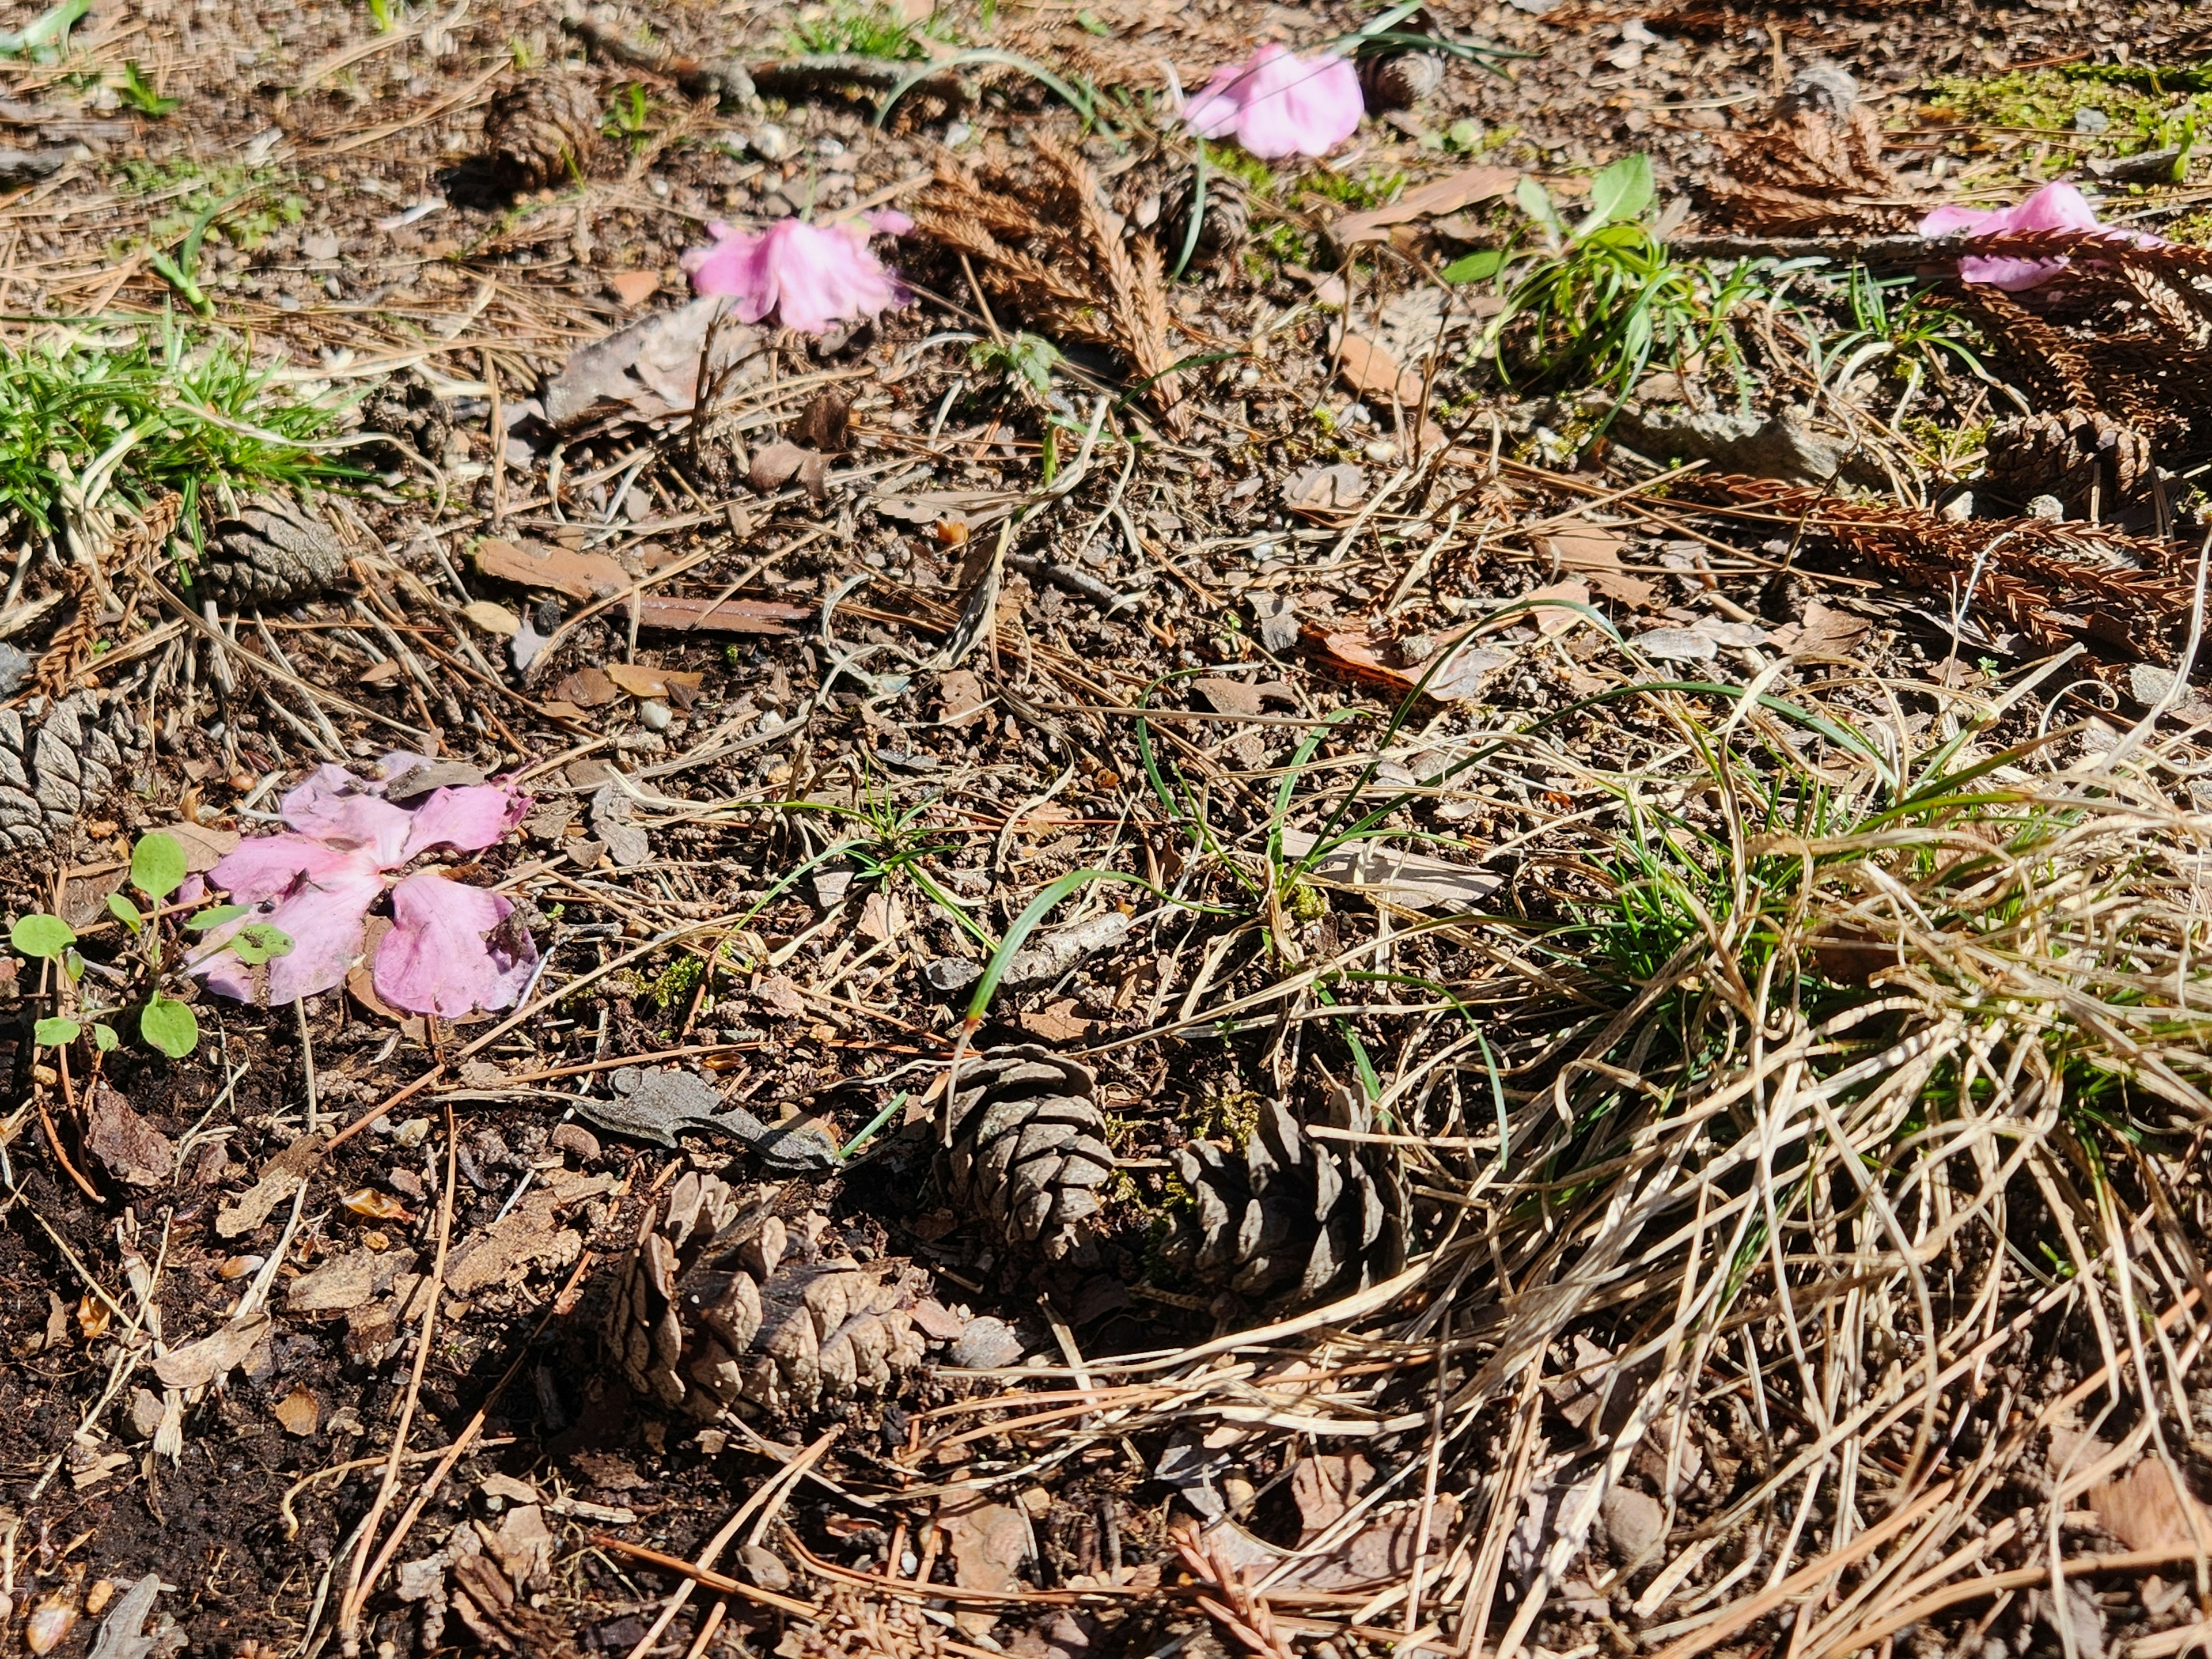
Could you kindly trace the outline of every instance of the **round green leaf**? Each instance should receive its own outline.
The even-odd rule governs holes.
[[[78,1022],[65,1018],[50,1017],[38,1020],[34,1027],[34,1041],[38,1045],[46,1047],[60,1047],[76,1040],[80,1036],[82,1029]]]
[[[131,868],[131,882],[150,899],[158,902],[181,886],[188,874],[186,856],[183,845],[172,836],[156,830],[141,837],[134,848]]]
[[[96,1048],[102,1053],[109,1052],[116,1048],[119,1041],[118,1035],[112,1027],[104,1023],[95,1022],[92,1029]]]
[[[230,942],[232,949],[240,960],[250,965],[258,965],[275,957],[289,954],[294,949],[294,940],[287,934],[269,923],[252,923],[241,928]]]
[[[205,932],[246,914],[248,907],[236,904],[224,904],[192,915],[185,924],[188,930],[196,933]]]
[[[140,1013],[140,1033],[148,1044],[173,1059],[179,1059],[193,1051],[198,1041],[198,1027],[196,1015],[189,1005],[156,994]]]
[[[110,913],[135,933],[143,926],[143,917],[137,907],[121,893],[109,895],[106,905]]]
[[[41,913],[34,913],[18,918],[10,932],[10,944],[22,955],[35,957],[52,957],[59,954],[76,941],[74,931],[58,917]]]

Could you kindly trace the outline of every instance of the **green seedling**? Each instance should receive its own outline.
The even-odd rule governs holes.
[[[189,1004],[162,991],[162,981],[182,968],[182,956],[168,927],[173,911],[167,902],[187,880],[188,862],[183,846],[173,836],[155,830],[135,844],[126,880],[128,890],[110,895],[106,908],[137,948],[103,971],[103,980],[117,977],[109,969],[119,968],[125,989],[143,988],[146,998],[136,1011],[137,1034],[145,1045],[174,1060],[192,1053],[199,1040],[197,1016]],[[76,931],[58,915],[32,912],[16,919],[9,932],[9,945],[27,958],[53,961],[59,970],[56,1013],[36,1021],[33,1037],[40,1047],[65,1048],[89,1033],[96,1052],[104,1055],[121,1042],[108,1018],[123,1008],[98,1000],[84,986],[85,964]],[[250,966],[289,952],[294,941],[267,922],[240,927],[225,945]],[[242,906],[214,907],[184,921],[185,932],[201,933],[247,914]]]
[[[171,286],[194,312],[204,317],[212,313],[212,307],[199,281],[199,256],[206,237],[219,218],[233,205],[253,193],[250,188],[208,206],[194,218],[173,256],[158,252],[149,256],[148,264]]]
[[[618,89],[600,128],[604,136],[623,142],[635,155],[648,148],[657,130],[646,88],[641,84],[631,82]]]
[[[179,99],[161,94],[154,84],[147,79],[137,60],[126,60],[123,79],[116,88],[124,103],[137,113],[154,118],[165,118],[179,106]]]

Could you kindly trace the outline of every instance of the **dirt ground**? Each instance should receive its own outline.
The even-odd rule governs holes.
[[[0,56],[3,506],[0,777],[37,797],[0,869],[8,915],[58,914],[91,964],[78,992],[22,943],[0,971],[0,1536],[6,1642],[64,1654],[1313,1654],[2160,1658],[2209,1645],[2202,951],[2200,632],[2210,185],[2194,148],[2212,38],[2183,4],[1468,4],[1393,17],[1449,42],[1434,84],[1317,160],[1194,150],[1172,103],[1262,39],[1318,51],[1378,15],[1357,6],[1074,4],[356,7],[98,0],[55,44]],[[198,1044],[54,1042],[38,1023],[133,975],[149,935],[112,916],[140,835],[178,834],[196,884],[319,764],[372,779],[396,750],[528,795],[498,837],[437,867],[513,901],[528,985],[495,1013],[406,1013],[364,969],[297,1005],[225,999],[162,959]],[[877,243],[906,302],[830,334],[697,322],[683,258],[711,232],[865,209],[914,219]],[[2008,296],[1899,241],[1940,204],[2002,204],[2056,179],[2170,246]],[[1643,354],[1599,339],[1665,286],[1650,269],[1525,310],[1538,195],[1573,225],[1629,156],[1650,158],[1650,246],[1699,264]],[[180,364],[216,341],[260,377],[166,473],[87,365],[166,337],[187,412],[222,404]],[[283,502],[337,551],[314,575],[220,575],[256,502]],[[1802,158],[1806,71],[1826,64],[1873,139]],[[82,408],[88,457],[127,431],[104,516],[48,459]]]

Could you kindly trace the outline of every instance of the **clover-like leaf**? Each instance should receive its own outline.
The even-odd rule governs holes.
[[[120,892],[109,895],[106,902],[107,910],[135,934],[143,927],[143,917],[138,908]]]
[[[190,1006],[156,993],[140,1014],[140,1034],[149,1045],[172,1059],[180,1059],[192,1052],[198,1044],[199,1031],[196,1015]]]
[[[112,1027],[103,1022],[95,1022],[91,1028],[96,1048],[102,1053],[112,1051],[117,1047],[120,1038]]]
[[[44,958],[57,957],[74,943],[76,937],[73,930],[58,917],[43,913],[33,913],[17,919],[10,931],[10,943],[15,949],[27,957]]]
[[[295,942],[283,931],[267,922],[250,923],[239,930],[230,941],[231,947],[240,960],[250,965],[258,965],[274,957],[290,954]]]
[[[182,886],[188,873],[187,857],[183,845],[174,836],[155,830],[141,837],[134,848],[130,872],[131,884],[153,902],[157,902]]]
[[[34,1042],[41,1047],[60,1047],[74,1041],[81,1035],[82,1028],[78,1021],[61,1017],[47,1017],[36,1021],[33,1030]]]

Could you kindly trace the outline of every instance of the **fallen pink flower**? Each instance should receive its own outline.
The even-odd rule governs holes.
[[[811,334],[826,334],[835,324],[871,319],[905,300],[896,280],[867,246],[871,228],[896,235],[912,226],[904,215],[886,211],[865,222],[848,219],[825,226],[788,218],[762,232],[744,232],[717,222],[707,227],[717,240],[711,248],[688,251],[681,260],[698,295],[731,296],[739,319],[750,324],[774,313],[783,325]]]
[[[509,924],[514,905],[502,896],[426,872],[394,883],[390,873],[434,847],[471,853],[493,845],[517,823],[531,799],[499,784],[442,787],[409,807],[384,799],[383,786],[325,764],[283,798],[281,815],[287,830],[244,841],[209,871],[208,880],[249,911],[208,933],[189,965],[214,991],[245,1001],[257,994],[252,970],[225,946],[245,927],[264,922],[289,937],[292,948],[267,962],[266,1000],[275,1006],[339,986],[362,954],[368,912],[391,889],[396,921],[378,947],[372,977],[380,997],[407,1011],[453,1017],[514,1004],[538,958],[527,933]],[[396,776],[418,757],[395,754],[385,762],[386,775]]]
[[[1319,157],[1354,133],[1364,112],[1364,99],[1353,64],[1330,54],[1304,60],[1276,43],[1262,44],[1245,64],[1220,66],[1188,106],[1186,116],[1193,131],[1206,139],[1231,136],[1254,156],[1270,160],[1294,154]]]
[[[2075,186],[2053,182],[2009,209],[1978,210],[1948,205],[1936,210],[1923,221],[1918,233],[1925,238],[1956,235],[1989,236],[2034,232],[2093,233],[2138,246],[2162,246],[2164,240],[2147,233],[2106,227],[2098,219],[2094,210]],[[1959,261],[1961,280],[2016,292],[2040,286],[2064,270],[2070,261],[2064,257],[2044,258],[1968,255]]]

